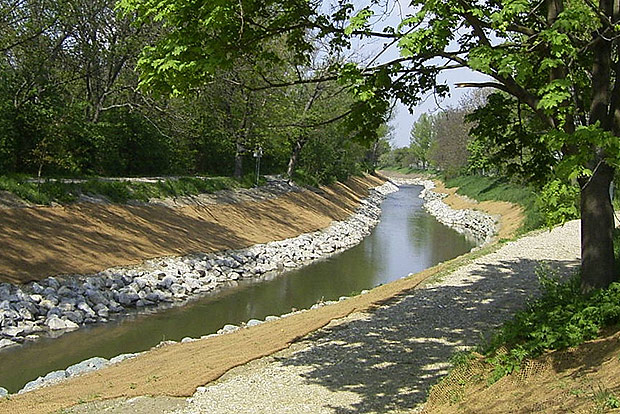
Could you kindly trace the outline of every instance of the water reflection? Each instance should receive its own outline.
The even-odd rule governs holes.
[[[303,268],[267,280],[239,282],[234,288],[226,289],[185,305],[154,313],[137,315],[103,325],[78,330],[53,340],[49,339],[0,353],[0,385],[14,392],[34,378],[94,356],[111,357],[122,353],[143,351],[164,340],[179,340],[186,336],[197,337],[214,332],[227,323],[238,324],[253,318],[262,319],[267,316],[287,313],[293,308],[307,308],[320,300],[330,300],[392,281],[413,272],[417,272],[470,250],[473,244],[457,233],[443,226],[422,210],[422,200],[418,198],[421,187],[407,187],[389,196],[384,203],[382,220],[372,234],[359,245],[347,251]]]

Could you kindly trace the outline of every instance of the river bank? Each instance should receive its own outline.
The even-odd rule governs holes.
[[[377,223],[380,215],[379,205],[384,196],[398,189],[392,183],[385,183],[377,187],[366,189],[367,197],[359,200],[359,204],[345,220],[335,221],[325,229],[295,237],[239,249],[221,251],[213,253],[202,252],[184,256],[153,259],[138,266],[110,268],[96,274],[49,277],[36,282],[20,285],[0,283],[0,348],[14,345],[26,341],[34,341],[43,333],[58,335],[86,324],[104,323],[130,309],[144,309],[174,303],[179,303],[213,290],[232,281],[295,268],[350,247],[360,242]],[[368,185],[375,184],[375,180],[365,178]]]
[[[247,324],[250,325],[252,324]]]
[[[493,215],[477,210],[469,208],[455,209],[444,201],[449,195],[443,192],[437,191],[437,183],[427,178],[415,178],[391,177],[390,180],[399,186],[404,185],[418,185],[425,188],[419,196],[425,200],[424,209],[437,219],[441,223],[473,239],[480,247],[494,241],[494,237],[498,234],[498,227],[501,216],[500,214]]]
[[[197,252],[211,252],[248,247],[252,245],[293,237],[325,228],[332,222],[346,219],[368,194],[368,189],[383,184],[381,179],[372,176],[352,177],[345,183],[338,183],[312,191],[289,186],[273,197],[247,195],[250,190],[228,191],[197,198],[191,203],[178,199],[144,205],[81,203],[52,207],[3,208],[0,217],[0,245],[4,247],[0,260],[0,282],[19,284],[43,279],[52,275],[91,274],[117,266],[137,265],[149,259],[170,256],[182,256]]]

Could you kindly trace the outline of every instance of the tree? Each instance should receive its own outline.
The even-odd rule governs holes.
[[[428,168],[430,149],[436,138],[436,132],[434,123],[435,119],[433,116],[423,113],[413,125],[410,134],[410,149],[423,169]]]
[[[467,146],[470,139],[469,132],[470,126],[465,120],[466,110],[462,108],[449,108],[437,113],[435,118],[434,127],[436,137],[429,151],[429,157],[431,161],[438,169],[442,170],[448,175],[455,175],[460,172],[466,166],[468,158],[468,153]]]
[[[482,105],[465,117],[473,125],[470,131],[472,138],[468,145],[470,166],[471,171],[481,170],[492,171],[496,173],[510,176],[522,182],[535,184],[539,186],[543,185],[549,180],[558,161],[553,152],[544,141],[543,137],[545,133],[544,124],[531,109],[506,93],[501,92],[488,95],[486,104]]]
[[[450,89],[436,79],[441,72],[464,67],[489,76],[486,82],[464,82],[459,86],[494,88],[507,93],[529,107],[544,124],[545,132],[541,139],[560,161],[555,170],[556,174],[578,179],[581,187],[582,259],[582,286],[584,290],[607,286],[614,278],[613,232],[614,222],[609,186],[620,163],[620,4],[614,0],[540,0],[471,1],[467,0],[414,0],[410,2],[414,11],[395,26],[375,30],[370,22],[374,13],[373,2],[361,8],[346,0],[339,1],[335,10],[324,12],[319,3],[302,0],[244,0],[237,2],[187,2],[179,0],[120,0],[121,7],[146,19],[163,20],[171,34],[146,51],[141,61],[144,85],[161,84],[174,93],[190,82],[203,81],[215,67],[232,65],[233,56],[259,55],[268,63],[277,60],[266,39],[282,37],[300,60],[306,59],[312,47],[307,35],[311,32],[324,37],[336,50],[350,46],[353,38],[376,37],[399,47],[401,57],[383,63],[375,59],[364,65],[350,63],[335,66],[334,77],[347,84],[358,100],[349,117],[362,133],[373,131],[383,122],[390,98],[395,97],[410,105],[418,103],[429,90],[444,97]]]

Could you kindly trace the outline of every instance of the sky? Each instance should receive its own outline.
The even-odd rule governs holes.
[[[483,76],[466,69],[456,69],[447,74],[440,75],[440,80],[450,86],[450,96],[437,103],[432,95],[428,96],[425,101],[413,108],[413,114],[410,113],[408,108],[399,102],[396,107],[396,113],[390,124],[393,129],[393,137],[391,144],[394,148],[408,146],[410,138],[410,131],[413,124],[422,113],[433,113],[450,106],[456,106],[461,99],[467,92],[472,90],[468,88],[456,88],[453,84],[466,81],[482,81],[486,79]]]
[[[408,108],[400,103],[396,104],[396,113],[390,123],[393,129],[393,137],[391,143],[393,147],[403,147],[409,145],[410,130],[413,124],[422,113],[433,113],[443,108],[457,105],[460,99],[472,89],[454,87],[456,83],[467,81],[479,81],[488,80],[484,75],[475,73],[465,68],[446,71],[440,75],[437,81],[449,85],[450,89],[450,96],[438,102],[431,93],[410,113]],[[402,18],[413,11],[406,0],[387,0],[390,6],[386,13],[381,10],[376,10],[375,16],[383,15],[381,19],[375,17],[370,21],[373,25],[375,30],[380,31],[383,26],[388,26],[396,27]],[[361,55],[370,56],[383,48],[383,42],[367,43],[354,45],[354,48],[358,49]],[[389,61],[399,57],[399,51],[396,45],[387,49],[378,60],[379,63]],[[358,4],[362,7],[368,4],[367,0],[359,0]]]

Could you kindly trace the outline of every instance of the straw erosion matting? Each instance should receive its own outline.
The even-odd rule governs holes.
[[[353,177],[345,183],[338,183],[313,191],[290,192],[279,197],[262,201],[174,207],[79,203],[59,207],[3,208],[0,215],[0,244],[3,248],[0,257],[0,282],[21,283],[59,274],[89,274],[114,266],[138,264],[150,258],[184,255],[195,252],[209,252],[247,247],[255,244],[292,237],[327,227],[332,221],[346,219],[362,199],[368,195],[368,189],[383,184],[381,179],[369,175],[362,177]]]
[[[183,397],[191,396],[198,387],[217,379],[232,368],[287,348],[290,344],[323,327],[333,320],[342,318],[352,313],[371,309],[414,288],[428,277],[455,264],[447,263],[407,278],[376,288],[369,292],[332,305],[305,312],[250,328],[194,342],[174,344],[155,349],[137,358],[48,387],[42,388],[6,399],[0,399],[0,412],[23,413],[42,412],[53,412],[84,402],[145,395],[154,396],[160,395]]]

